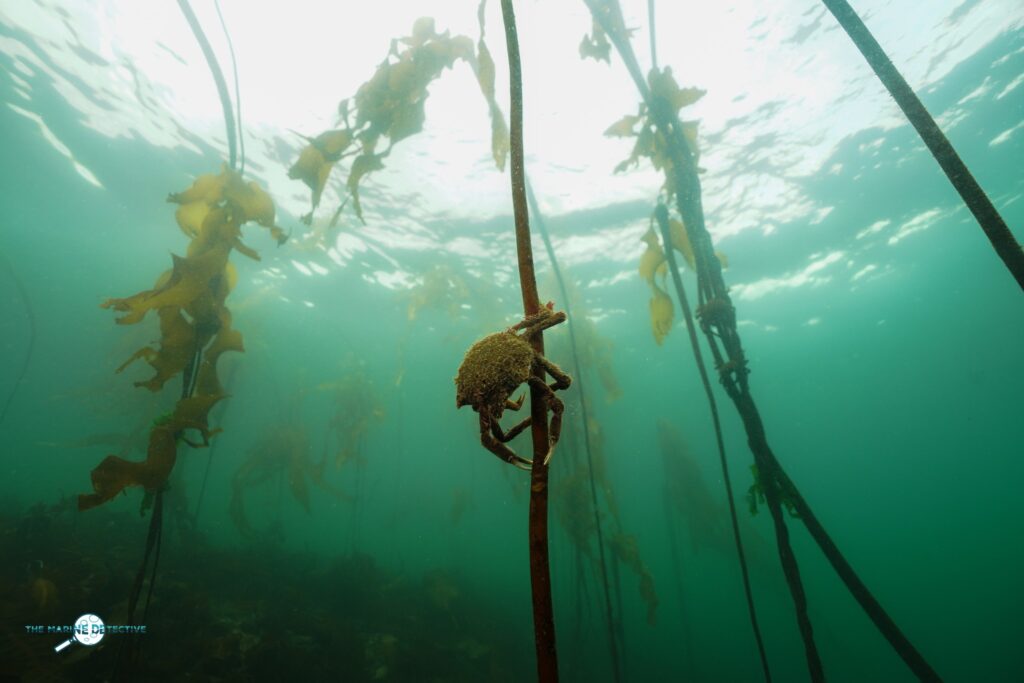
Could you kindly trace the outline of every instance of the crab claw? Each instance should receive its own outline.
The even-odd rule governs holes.
[[[523,392],[518,399],[514,400],[506,400],[505,404],[505,408],[510,410],[517,411],[521,409],[526,396],[526,392]]]
[[[550,447],[548,452],[544,458],[543,463],[546,468],[550,461],[553,456],[555,449],[554,445],[550,446]]]
[[[517,460],[511,462],[514,466],[522,470],[527,471],[532,471],[532,467],[533,461],[528,459],[519,457]]]

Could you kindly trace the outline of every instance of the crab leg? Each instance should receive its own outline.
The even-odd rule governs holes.
[[[506,462],[524,470],[530,470],[533,462],[518,455],[507,446],[496,438],[492,433],[493,418],[485,412],[481,412],[479,421],[480,425],[480,435],[482,445],[501,459]]]
[[[545,466],[549,463],[553,455],[555,446],[559,440],[562,420],[562,414],[564,410],[564,404],[556,395],[553,388],[538,378],[530,377],[528,381],[531,386],[542,392],[545,396],[547,407],[552,411],[549,433],[549,448],[544,460]],[[568,380],[568,376],[552,364],[541,357],[542,362],[549,364]]]
[[[555,390],[564,390],[570,388],[572,380],[571,377],[555,364],[543,356],[536,355],[536,360],[541,364],[545,371],[555,379],[555,382],[550,385],[550,389]]]
[[[508,398],[505,402],[505,408],[511,410],[516,411],[520,410],[522,406],[526,396],[525,391],[516,401],[508,400]]]
[[[507,434],[503,432],[497,419],[491,418],[491,432],[500,442],[505,443],[510,441],[520,434],[524,429],[530,425],[532,421],[532,417],[527,417],[511,429]]]
[[[565,321],[568,318],[564,312],[554,312],[552,309],[553,304],[550,304],[537,313],[524,319],[506,331],[514,333],[520,330],[525,330],[522,336],[528,338],[540,331],[552,327]]]

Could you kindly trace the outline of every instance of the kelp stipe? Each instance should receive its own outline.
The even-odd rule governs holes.
[[[84,510],[106,502],[129,486],[141,486],[151,493],[162,487],[173,467],[179,438],[194,447],[206,446],[216,430],[210,430],[206,415],[224,395],[217,373],[217,363],[223,352],[244,350],[241,333],[231,327],[231,314],[224,303],[238,277],[228,258],[234,249],[258,261],[259,255],[241,241],[241,225],[256,220],[279,239],[284,232],[274,224],[274,207],[269,197],[255,182],[245,183],[239,175],[226,167],[220,175],[201,175],[187,191],[170,195],[167,200],[180,205],[176,214],[180,229],[191,238],[185,257],[172,255],[173,269],[158,277],[154,287],[129,297],[109,299],[102,306],[123,313],[117,324],[137,324],[152,310],[160,319],[161,338],[156,346],[141,347],[117,371],[142,358],[155,370],[153,376],[134,385],[159,392],[168,381],[181,374],[183,381],[182,396],[170,415],[151,430],[146,462],[131,462],[111,455],[92,472],[94,494],[79,496],[79,508]],[[184,436],[187,429],[199,432],[200,441],[193,441]]]
[[[756,610],[744,546],[740,532],[732,484],[728,466],[718,407],[712,390],[705,363],[700,349],[692,314],[675,257],[676,248],[671,230],[668,212],[664,204],[659,203],[655,211],[655,218],[666,246],[665,254],[682,311],[695,361],[708,402],[712,421],[727,500],[732,531],[738,558],[750,622],[757,647],[766,683],[771,683],[772,677]]]
[[[598,561],[608,636],[609,653],[612,664],[613,681],[621,681],[622,670],[619,654],[620,645],[615,629],[616,620],[613,612],[609,581],[603,526],[601,522],[594,468],[594,460],[591,441],[591,420],[588,409],[587,399],[579,357],[575,326],[568,289],[531,184],[527,178],[525,185],[528,203],[557,282],[560,295],[568,317],[567,326],[573,362],[573,370],[583,425],[582,431],[587,464],[587,479],[598,553]]]
[[[369,81],[363,84],[352,98],[339,102],[337,128],[313,137],[302,136],[308,142],[288,172],[291,178],[302,181],[311,191],[311,211],[301,219],[310,225],[334,166],[346,158],[353,158],[345,185],[347,193],[329,223],[333,228],[350,199],[357,219],[365,222],[359,193],[362,180],[371,172],[384,168],[382,163],[396,143],[422,130],[425,118],[424,105],[429,84],[458,61],[470,63],[487,104],[492,126],[491,152],[497,167],[502,170],[510,150],[512,158],[512,188],[522,291],[527,327],[531,317],[542,313],[534,275],[524,183],[522,140],[522,83],[512,3],[503,1],[502,6],[512,83],[511,132],[506,126],[494,98],[495,65],[484,40],[484,1],[477,10],[481,34],[475,46],[469,37],[437,33],[433,19],[423,17],[415,22],[411,35],[396,41]],[[519,430],[531,426],[534,444],[530,510],[530,559],[539,673],[541,681],[557,681],[557,672],[547,544],[547,460],[553,440],[548,433],[548,409],[552,388],[546,394],[537,387],[543,383],[543,371],[538,363],[533,366],[535,382],[531,382],[531,416],[529,426],[524,422]],[[544,352],[539,331],[531,342],[538,355]],[[387,147],[380,152],[377,147],[387,140]],[[555,382],[568,386],[567,378]]]
[[[982,229],[992,246],[1020,287],[1024,290],[1024,252],[1002,217],[931,115],[889,58],[874,36],[846,0],[822,0],[825,5],[845,31],[913,126]]]
[[[155,582],[162,540],[163,496],[181,441],[195,448],[209,446],[211,437],[221,430],[209,427],[208,412],[226,396],[217,374],[217,363],[223,352],[244,350],[241,334],[231,326],[231,314],[224,302],[237,281],[237,274],[228,257],[233,250],[259,261],[259,255],[241,241],[241,226],[252,220],[266,228],[280,245],[287,236],[275,223],[275,209],[271,198],[254,182],[246,182],[236,168],[236,130],[229,97],[220,68],[187,0],[178,3],[205,55],[220,95],[228,134],[230,163],[218,174],[201,175],[186,191],[169,195],[167,200],[178,205],[175,215],[179,228],[190,240],[185,256],[172,255],[173,268],[158,277],[153,287],[129,297],[109,299],[102,306],[123,313],[117,324],[137,324],[152,310],[158,315],[161,335],[157,344],[139,349],[117,371],[142,358],[155,372],[148,380],[135,382],[135,386],[159,392],[169,380],[181,375],[181,390],[173,411],[153,421],[145,461],[135,462],[110,454],[92,472],[93,493],[78,496],[79,511],[103,504],[128,487],[141,486],[145,492],[140,514],[152,510],[145,550],[128,602],[128,624],[134,624],[148,566],[153,558],[142,616],[145,621]],[[141,640],[127,637],[119,644],[111,676],[113,680],[127,680],[139,660]],[[198,433],[198,441],[188,437],[189,432]]]
[[[667,291],[667,280],[671,274],[708,404],[721,467],[731,523],[731,530],[737,554],[749,619],[765,680],[770,683],[772,676],[757,614],[743,542],[741,536],[718,410],[698,343],[692,313],[683,288],[675,255],[678,250],[691,270],[696,270],[696,257],[683,222],[670,218],[664,205],[660,203],[651,217],[651,225],[642,239],[647,245],[639,263],[639,274],[651,289],[650,312],[652,332],[659,347],[671,331],[674,315],[672,302]],[[614,169],[619,172],[638,165],[641,158],[647,158],[657,170],[663,171],[666,176],[664,191],[671,197],[673,163],[668,147],[668,137],[657,127],[652,109],[644,100],[635,115],[628,115],[613,124],[605,132],[606,136],[636,138],[630,157]],[[647,80],[652,96],[666,101],[674,113],[699,101],[706,92],[697,88],[680,88],[669,67],[658,69],[655,43],[654,5],[653,0],[648,3],[648,11],[652,67]],[[682,121],[681,128],[687,144],[691,149],[695,160],[699,153],[697,142],[698,121]],[[807,622],[804,631],[813,660],[817,658]],[[595,18],[593,36],[607,41],[602,26]],[[791,583],[796,595],[803,595],[798,574]],[[715,256],[721,265],[725,265],[725,256],[716,252]],[[659,241],[656,225],[662,234],[664,249]],[[603,61],[610,61],[608,55],[602,55]]]
[[[940,681],[940,677],[907,638],[862,582],[816,517],[771,450],[759,412],[750,392],[748,380],[749,371],[737,328],[735,312],[721,273],[722,266],[715,254],[704,220],[700,184],[693,151],[685,136],[685,130],[670,102],[662,98],[654,97],[634,55],[618,2],[614,0],[585,0],[595,20],[614,45],[652,116],[658,131],[664,138],[671,172],[667,173],[666,189],[683,220],[696,260],[700,304],[696,312],[703,332],[711,350],[720,381],[741,417],[758,471],[759,481],[775,523],[780,553],[797,609],[812,679],[823,680],[823,673],[810,630],[805,601],[792,554],[787,554],[788,536],[782,510],[783,492],[838,575],[878,629],[908,666],[923,681]]]
[[[544,394],[535,384],[531,384],[531,424],[534,457],[532,466],[529,511],[529,536],[531,581],[538,679],[542,683],[552,683],[558,680],[558,669],[548,550],[548,464],[546,460],[549,451],[548,408]],[[510,110],[511,184],[520,280],[525,316],[536,315],[541,309],[536,283],[530,235],[528,206],[525,189],[525,158],[524,154],[522,74],[516,23],[512,0],[501,0],[510,74],[511,105]],[[544,354],[543,335],[539,332],[531,342],[536,353]],[[544,370],[536,363],[533,375],[543,383]]]
[[[215,83],[222,108],[229,147],[229,165],[233,170],[237,168],[237,141],[239,137],[225,79],[215,54],[188,0],[178,0],[178,5],[201,49]],[[216,2],[217,12],[220,17],[219,2]],[[236,89],[237,87],[237,73],[236,75]],[[223,26],[223,17],[221,21]]]

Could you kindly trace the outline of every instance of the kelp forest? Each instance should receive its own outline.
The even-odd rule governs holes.
[[[176,129],[201,154],[169,164],[122,166],[122,186],[164,189],[135,193],[103,221],[119,226],[132,211],[152,217],[121,239],[108,227],[53,249],[75,249],[72,294],[45,304],[64,280],[38,280],[43,265],[0,252],[10,393],[0,397],[8,486],[52,493],[0,499],[0,681],[266,680],[425,681],[1017,681],[1024,664],[1007,639],[1020,598],[997,593],[1024,563],[1011,541],[1015,527],[974,500],[986,480],[961,468],[1000,468],[1009,483],[1020,465],[996,465],[1024,371],[1010,348],[1023,327],[1017,290],[1024,287],[1024,253],[1007,223],[1022,216],[1010,195],[973,145],[961,158],[958,121],[935,112],[937,87],[921,92],[896,65],[897,35],[841,0],[803,3],[802,14],[772,19],[822,33],[889,107],[887,125],[920,158],[871,185],[894,210],[929,193],[943,196],[965,259],[940,245],[916,251],[916,278],[933,264],[953,293],[929,283],[912,296],[895,266],[854,266],[851,246],[830,252],[813,227],[877,201],[859,183],[883,166],[855,160],[887,146],[855,140],[819,184],[844,198],[809,224],[813,265],[751,284],[759,259],[782,258],[783,248],[744,240],[721,227],[722,215],[755,215],[759,201],[797,205],[770,179],[760,188],[722,181],[731,172],[777,174],[776,147],[800,128],[736,143],[739,118],[708,130],[702,107],[708,99],[743,100],[696,64],[664,59],[692,31],[666,3],[577,0],[574,24],[540,25],[538,8],[519,0],[461,2],[453,27],[433,18],[427,2],[367,59],[334,43],[333,62],[306,61],[316,112],[276,134],[255,115],[266,99],[238,74],[263,69],[234,52],[251,38],[243,4],[169,2],[197,58],[176,60],[216,101],[219,131],[211,141]],[[592,131],[582,145],[611,149],[620,161],[570,184],[536,161],[564,143],[547,126]],[[782,331],[762,321],[765,291],[805,292],[816,316]],[[859,314],[821,275],[845,258],[856,287],[876,286],[881,313]],[[616,119],[563,121],[532,80],[556,77],[565,96]],[[896,223],[879,219],[865,229],[839,225],[830,238],[865,245]],[[444,124],[455,128],[450,154],[472,157],[471,173],[426,143]],[[987,360],[974,363],[981,321],[1002,321]],[[941,219],[925,211],[891,235],[891,245]],[[105,635],[47,629],[88,618],[106,623]],[[140,108],[158,109],[144,73],[131,76]],[[949,334],[905,345],[884,335],[913,334],[914,324]],[[854,315],[854,337],[827,330],[828,315]],[[996,65],[1024,69],[1023,47],[1011,48]],[[33,211],[81,211],[72,196]],[[998,97],[1020,102],[1019,75]],[[957,102],[961,106],[999,89],[990,83]],[[471,213],[485,199],[498,208],[482,219]],[[797,334],[830,334],[815,342],[781,341]],[[54,309],[86,301],[58,323]],[[53,391],[42,371],[64,373]],[[361,86],[338,89],[355,69]],[[588,266],[591,249],[612,265]],[[987,505],[1011,499],[996,489]]]

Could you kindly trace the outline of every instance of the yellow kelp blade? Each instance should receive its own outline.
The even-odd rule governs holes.
[[[585,34],[579,46],[579,52],[581,59],[593,59],[596,61],[603,61],[610,63],[611,44],[608,40],[606,35],[596,20],[594,20],[592,28],[591,34]]]
[[[653,295],[650,301],[650,310],[652,330],[656,343],[660,346],[671,330],[673,319],[673,305],[669,295],[656,285],[652,283],[652,291]]]
[[[78,499],[78,507],[80,511],[92,508],[111,499],[128,486],[141,486],[151,493],[159,490],[165,483],[176,461],[178,436],[186,429],[199,430],[204,446],[213,432],[208,429],[207,418],[208,412],[223,396],[196,396],[179,400],[172,417],[154,426],[150,434],[146,461],[129,461],[114,455],[107,456],[91,473],[94,494],[81,494]]]
[[[477,45],[477,53],[476,74],[481,91],[487,101],[491,118],[492,136],[492,156],[498,169],[503,171],[505,166],[510,146],[508,129],[502,113],[495,98],[495,64],[482,36]]]
[[[148,380],[135,382],[135,387],[143,387],[155,392],[160,390],[167,381],[185,369],[195,352],[195,334],[193,325],[184,318],[180,308],[171,306],[159,309],[161,337],[158,348],[144,347],[138,351],[116,371],[120,372],[137,358],[144,358],[154,370],[156,374]]]
[[[288,172],[288,178],[300,180],[312,190],[312,206],[314,210],[319,204],[325,186],[333,164],[328,162],[321,151],[311,144],[301,151],[298,159],[290,168]]]
[[[602,134],[612,137],[632,137],[636,135],[634,129],[637,124],[641,121],[641,117],[633,115],[627,115],[613,124]]]
[[[692,270],[696,271],[695,257],[693,248],[683,222],[674,219],[670,221],[670,233],[674,248],[682,254],[686,263]],[[728,268],[729,263],[728,258],[723,252],[715,251],[715,255],[723,268]]]
[[[178,224],[183,233],[190,238],[194,238],[199,235],[204,221],[210,210],[210,205],[203,201],[196,201],[182,204],[176,211],[175,216]]]
[[[196,202],[201,202],[212,205],[220,201],[225,181],[227,180],[227,167],[219,175],[205,174],[197,177],[190,188],[180,193],[173,193],[169,195],[167,201],[172,203],[185,204]]]
[[[642,240],[647,243],[647,248],[641,257],[639,267],[639,273],[642,279],[653,285],[655,274],[659,266],[664,261],[665,257],[653,228],[644,235]]]
[[[675,219],[669,221],[670,234],[674,248],[682,254],[687,264],[692,270],[696,270],[694,252],[683,222]]]
[[[133,324],[139,322],[149,310],[172,306],[185,308],[201,294],[209,289],[210,280],[216,275],[224,271],[230,248],[219,247],[194,257],[184,258],[172,254],[174,268],[170,279],[161,289],[145,291],[124,299],[109,299],[100,305],[104,308],[110,308],[127,314],[117,319],[117,324]]]
[[[669,102],[676,112],[683,107],[691,105],[699,101],[707,92],[697,88],[680,88],[673,75],[671,67],[666,67],[661,71],[652,68],[648,76],[648,81],[652,97],[663,98]]]
[[[365,174],[375,170],[379,170],[383,168],[383,163],[380,156],[370,153],[363,153],[354,160],[350,172],[347,185],[352,197],[354,210],[360,221],[365,223],[363,217],[359,195],[359,185],[360,181]]]

